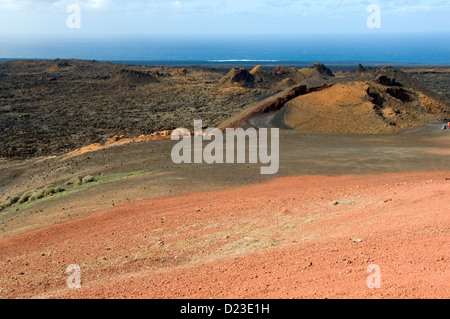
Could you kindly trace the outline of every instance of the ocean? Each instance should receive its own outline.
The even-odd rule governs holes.
[[[342,62],[381,63],[418,63],[443,64],[450,63],[450,33],[432,34],[374,34],[361,35],[319,35],[277,36],[179,37],[111,37],[87,38],[69,37],[53,38],[37,37],[33,38],[21,37],[0,37],[0,59],[44,59],[69,58],[117,62],[124,61],[157,62],[194,64],[199,63],[243,63],[280,64],[300,62],[325,62],[329,61]]]

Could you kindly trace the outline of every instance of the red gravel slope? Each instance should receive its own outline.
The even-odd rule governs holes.
[[[138,202],[77,220],[0,240],[0,297],[5,298],[41,297],[86,298],[449,298],[450,224],[449,206],[450,196],[450,172],[430,172],[331,177],[319,176],[302,176],[277,179],[273,182],[208,193],[202,193]],[[82,289],[67,289],[65,270],[72,263],[81,267]],[[369,275],[367,269],[373,263],[381,268],[381,289],[368,289],[366,282]]]

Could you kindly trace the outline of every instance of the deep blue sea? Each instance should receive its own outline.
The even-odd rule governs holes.
[[[277,63],[303,61],[324,62],[328,61],[345,62],[426,63],[450,63],[450,34],[401,34],[335,35],[262,36],[210,37],[124,37],[120,38],[108,37],[86,39],[69,37],[63,38],[27,37],[0,37],[0,58],[7,59],[25,58],[30,59],[45,59],[70,58],[106,61],[173,61],[224,63],[229,62],[256,62]]]

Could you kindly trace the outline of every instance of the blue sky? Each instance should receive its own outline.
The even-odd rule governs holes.
[[[54,35],[73,36],[124,35],[268,35],[276,34],[355,33],[439,32],[450,32],[450,0],[400,0],[396,1],[356,0],[226,0],[68,0],[0,0],[0,35],[35,35],[50,36]],[[66,10],[69,4],[78,4],[81,9],[81,29],[67,29],[66,21],[69,14]],[[381,9],[381,29],[368,29],[366,22],[370,14],[366,10],[370,4],[379,4]]]

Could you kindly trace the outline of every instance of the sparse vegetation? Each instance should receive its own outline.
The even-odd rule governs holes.
[[[92,176],[89,175],[87,176],[82,179],[82,183],[85,184],[91,183],[97,180]]]
[[[0,203],[0,211],[5,209],[11,206],[20,201],[20,197],[16,196],[12,197],[11,197],[4,203]]]
[[[82,185],[82,178],[81,176],[77,176],[77,177],[73,179],[70,183],[71,184],[76,185],[74,186],[78,186]]]
[[[81,177],[83,176],[78,176],[73,179],[70,181],[66,182],[67,187],[68,186],[71,185],[80,186],[84,184],[88,184],[93,182],[96,181],[95,177],[88,175],[89,176]]]
[[[76,187],[72,187],[67,190],[61,187],[47,187],[43,189],[28,192],[20,196],[15,196],[10,198],[4,203],[0,203],[0,212],[16,204],[30,204],[32,203],[60,193],[68,193],[80,191],[87,187],[95,186],[100,184],[117,181],[144,175],[152,174],[152,172],[143,171],[131,172],[133,173],[118,174],[106,176],[99,178],[90,175],[84,176],[86,177],[79,176],[65,183],[66,186],[73,185]]]
[[[6,203],[7,208],[8,207],[11,206],[16,203],[20,200],[20,197],[16,196],[9,198]]]
[[[48,187],[39,191],[31,192],[26,193],[19,197],[20,196],[15,196],[8,199],[5,203],[1,203],[0,206],[0,211],[1,211],[12,206],[17,203],[19,205],[45,198],[55,194],[64,192],[66,190],[60,187]]]
[[[28,202],[32,195],[31,193],[27,193],[23,195],[21,195],[23,196],[19,199],[18,204],[22,204],[26,202]]]
[[[51,195],[62,192],[65,190],[59,187],[53,188],[55,187],[49,187],[44,190],[43,191],[43,197],[51,196]]]

